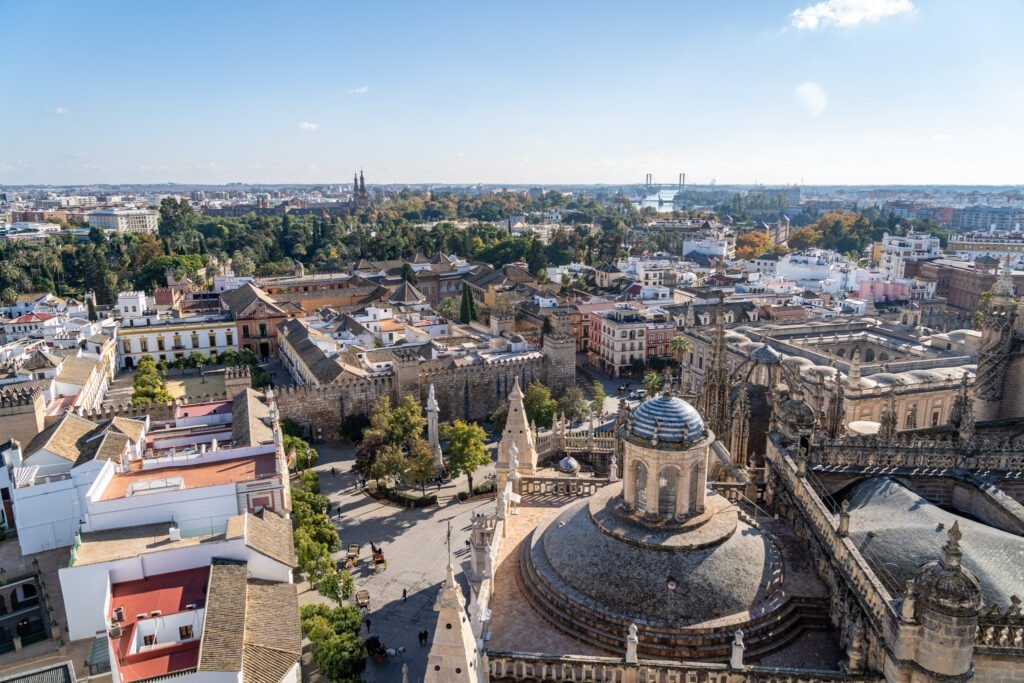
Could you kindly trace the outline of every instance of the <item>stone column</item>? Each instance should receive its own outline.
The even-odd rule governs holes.
[[[649,469],[646,485],[647,495],[647,504],[645,513],[645,517],[652,517],[656,518],[659,510],[659,487],[658,482],[660,474],[660,469]]]
[[[743,641],[744,635],[742,629],[738,629],[735,633],[731,648],[730,667],[734,669],[741,669],[745,668],[744,661],[744,655],[745,645]]]

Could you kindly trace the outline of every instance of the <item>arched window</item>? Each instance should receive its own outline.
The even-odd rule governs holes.
[[[689,506],[688,511],[690,513],[695,513],[697,510],[697,503],[699,480],[699,463],[694,463],[691,469],[690,476]]]
[[[875,353],[873,349],[868,349],[864,356],[864,362],[871,362],[875,360]]]
[[[888,353],[884,352],[881,352],[879,356],[879,360],[882,361],[886,361],[890,360],[890,357]]]
[[[845,357],[846,353],[845,349],[840,348],[837,352],[837,356],[841,358]]]
[[[635,506],[637,511],[643,513],[647,511],[647,468],[644,462],[637,460],[634,465],[634,494]]]
[[[660,518],[670,519],[675,516],[677,495],[678,475],[676,468],[672,467],[665,467],[660,471],[658,483],[659,485],[658,508],[658,514]]]

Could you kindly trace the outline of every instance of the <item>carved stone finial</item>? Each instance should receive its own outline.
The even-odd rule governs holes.
[[[954,568],[959,566],[962,558],[962,552],[960,548],[959,543],[962,537],[962,533],[959,528],[959,524],[957,519],[947,533],[947,542],[942,549],[942,561],[945,566],[949,568]]]

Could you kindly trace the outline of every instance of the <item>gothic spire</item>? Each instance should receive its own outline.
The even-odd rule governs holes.
[[[842,435],[844,431],[845,409],[845,402],[842,378],[840,371],[836,369],[834,381],[833,391],[828,405],[825,422],[825,428],[827,433],[830,438],[835,438]]]
[[[890,440],[896,435],[897,427],[897,413],[895,387],[891,387],[887,400],[887,404],[880,417],[880,426],[878,434],[883,440]]]
[[[703,379],[699,401],[699,407],[706,424],[719,439],[724,439],[730,425],[729,397],[730,381],[724,333],[724,294],[719,291],[719,300],[716,312],[715,327],[713,332],[710,364]]]

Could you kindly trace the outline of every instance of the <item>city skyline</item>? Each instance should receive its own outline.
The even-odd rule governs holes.
[[[0,151],[0,184],[175,183],[345,183],[359,167],[375,182],[606,184],[639,183],[647,173],[670,185],[685,171],[688,183],[749,184],[1015,184],[1022,181],[1010,161],[1024,152],[1014,115],[1024,104],[1024,93],[1009,86],[1024,60],[1013,48],[1013,29],[1024,17],[1024,7],[1007,2],[976,6],[903,0],[807,0],[731,6],[646,4],[642,12],[623,12],[613,5],[493,7],[453,4],[440,8],[399,3],[380,7],[307,3],[287,13],[270,3],[210,7],[184,3],[172,14],[158,7],[109,2],[88,10],[70,3],[0,3],[0,19],[15,30],[0,48],[0,59],[14,67],[8,74],[8,91],[21,96],[0,114]]]

